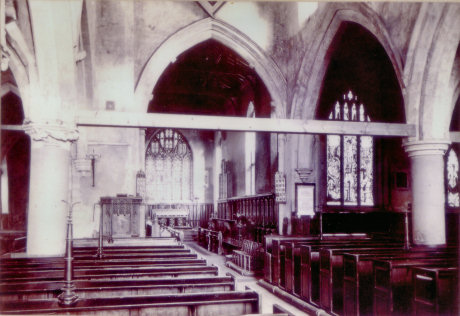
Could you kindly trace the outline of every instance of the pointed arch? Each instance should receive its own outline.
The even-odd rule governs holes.
[[[384,49],[394,69],[395,75],[401,89],[404,90],[404,84],[402,79],[403,65],[401,54],[394,44],[388,31],[380,17],[368,4],[362,3],[346,4],[348,3],[327,3],[318,13],[317,18],[320,24],[319,29],[313,33],[322,35],[315,38],[306,52],[302,60],[298,76],[292,104],[291,118],[296,118],[311,119],[315,115],[320,96],[322,84],[326,74],[331,56],[331,52],[330,47],[334,40],[335,36],[340,29],[342,24],[348,22],[353,22],[361,26],[375,36]]]
[[[418,139],[448,139],[448,132],[450,119],[456,100],[456,84],[453,80],[452,73],[456,53],[460,40],[460,7],[456,4],[443,4],[423,3],[415,24],[414,29],[409,45],[404,72],[404,78],[408,87],[405,98],[407,116],[409,123],[418,124]]]
[[[19,91],[19,95],[22,101],[25,119],[30,117],[31,96],[38,96],[37,92],[39,91],[37,87],[38,83],[38,76],[34,54],[29,48],[23,35],[15,21],[8,23],[5,28],[7,34],[8,42],[6,47],[9,54],[9,60],[8,65],[15,79]]]
[[[281,118],[285,118],[286,88],[286,81],[278,67],[272,59],[254,42],[241,32],[227,23],[210,18],[206,18],[190,25],[180,30],[167,39],[152,55],[145,66],[139,78],[135,88],[135,107],[137,111],[147,112],[147,108],[152,96],[152,91],[160,77],[168,65],[172,62],[182,53],[197,44],[209,39],[213,39],[232,49],[248,62],[255,70],[266,86],[272,99],[272,103],[275,108],[275,116]]]

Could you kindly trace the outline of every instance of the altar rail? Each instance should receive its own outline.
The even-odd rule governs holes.
[[[147,211],[146,218],[152,218],[152,214],[158,209],[172,209],[170,210],[179,209],[187,209],[189,212],[189,216],[187,220],[189,226],[194,227],[206,226],[210,217],[214,210],[213,204],[209,203],[192,203],[188,204],[147,204]]]
[[[271,193],[267,194],[262,194],[250,196],[238,197],[229,198],[225,200],[220,200],[218,203],[217,217],[223,219],[235,220],[239,216],[243,216],[252,221],[257,226],[265,227],[270,226],[276,227],[277,223],[278,206],[275,201],[275,194]]]

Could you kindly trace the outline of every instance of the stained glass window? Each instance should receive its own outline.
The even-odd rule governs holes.
[[[327,205],[364,206],[374,206],[374,175],[374,153],[373,138],[369,136],[335,135],[327,135],[327,151],[326,155],[327,163]],[[360,103],[357,96],[350,90],[348,93],[343,95],[341,99],[335,103],[334,107],[329,116],[330,120],[361,121],[361,122],[370,121],[370,117],[366,113],[364,104]]]
[[[454,149],[452,147],[447,153],[446,167],[447,185],[447,207],[460,207],[460,200],[459,177],[459,162],[458,157]]]
[[[190,202],[192,197],[192,153],[189,145],[183,136],[178,132],[170,129],[156,131],[147,143],[145,162],[146,172],[146,196],[149,202],[158,203],[167,203]]]

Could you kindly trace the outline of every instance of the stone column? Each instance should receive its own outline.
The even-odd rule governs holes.
[[[416,245],[443,245],[446,241],[445,212],[444,165],[444,155],[448,146],[448,142],[442,141],[410,141],[403,144],[408,155],[411,161],[412,192],[413,196],[412,211],[412,231],[413,243]]]
[[[70,184],[70,169],[71,163],[70,148],[71,142],[78,138],[77,130],[61,125],[56,125],[31,123],[26,126],[26,133],[30,135],[31,141],[31,156],[29,202],[27,222],[27,255],[34,256],[55,256],[64,255],[66,244],[66,221],[68,206],[64,201],[71,203]]]

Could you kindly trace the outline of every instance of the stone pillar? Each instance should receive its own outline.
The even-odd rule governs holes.
[[[448,146],[448,142],[440,141],[410,141],[403,144],[408,155],[411,161],[412,192],[413,196],[412,211],[412,231],[413,243],[416,245],[443,245],[446,241],[445,212],[444,165],[444,154]]]
[[[71,163],[70,148],[71,142],[77,139],[78,135],[76,130],[60,125],[39,124],[31,123],[26,126],[26,131],[31,137],[31,157],[29,199],[27,223],[27,255],[34,256],[55,256],[64,255],[66,244],[66,221],[68,206],[64,201],[71,203],[70,184],[70,169]]]

